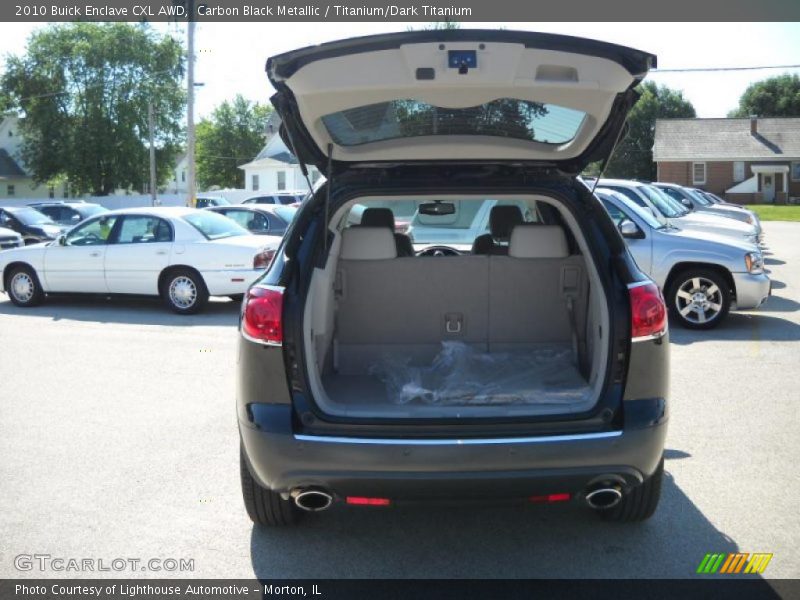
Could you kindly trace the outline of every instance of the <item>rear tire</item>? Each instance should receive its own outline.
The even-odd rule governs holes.
[[[612,508],[598,511],[601,517],[608,521],[623,522],[638,522],[646,520],[654,514],[659,502],[663,480],[664,462],[663,456],[653,475],[627,493],[617,505]]]
[[[209,294],[206,286],[201,276],[196,271],[186,268],[178,268],[170,271],[163,277],[161,287],[161,296],[167,307],[179,314],[194,314],[202,310],[208,302]]]
[[[300,516],[300,510],[289,500],[285,500],[277,493],[261,486],[253,477],[249,469],[243,447],[240,446],[240,469],[242,493],[245,507],[250,518],[255,524],[270,527],[290,526],[296,524]]]
[[[32,307],[40,304],[44,296],[42,287],[34,270],[28,266],[17,266],[9,274],[5,283],[6,290],[12,303],[20,307]]]
[[[671,316],[681,325],[686,328],[704,330],[714,328],[722,322],[729,311],[731,303],[731,296],[730,287],[724,276],[714,269],[692,268],[676,274],[672,279],[666,293],[666,300]]]

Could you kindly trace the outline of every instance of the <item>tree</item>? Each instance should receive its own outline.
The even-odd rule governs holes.
[[[226,101],[214,109],[210,117],[199,121],[196,130],[196,151],[197,179],[200,187],[205,188],[215,185],[225,188],[237,188],[242,186],[243,172],[238,166],[253,160],[263,146],[267,121],[272,111],[272,107],[250,102],[238,94],[232,102]]]
[[[24,139],[21,157],[37,183],[66,177],[73,192],[107,196],[117,189],[136,189],[149,179],[148,136],[148,105],[152,100],[155,110],[155,134],[158,180],[164,182],[170,177],[182,137],[181,123],[185,100],[182,84],[185,57],[181,44],[171,36],[161,36],[145,24],[107,23],[73,23],[49,26],[32,34],[25,56],[8,57],[0,88],[8,97],[13,107],[22,115],[21,128]]]
[[[751,84],[745,91],[739,101],[739,107],[729,113],[729,117],[747,117],[751,115],[756,115],[760,117],[800,117],[800,77],[796,74],[785,74]]]
[[[656,178],[656,169],[653,159],[652,150],[654,142],[656,119],[671,118],[692,118],[696,116],[695,109],[689,101],[683,98],[682,92],[648,81],[639,86],[640,98],[631,110],[627,120],[629,129],[627,135],[618,145],[604,173],[609,177],[631,178],[651,180]]]

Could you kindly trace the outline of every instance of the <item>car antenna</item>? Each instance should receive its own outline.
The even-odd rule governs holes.
[[[602,178],[608,165],[616,150],[620,141],[627,130],[627,121],[619,130],[611,150],[603,162],[599,173],[591,189],[591,194],[594,195],[596,189],[599,184],[600,179]]]

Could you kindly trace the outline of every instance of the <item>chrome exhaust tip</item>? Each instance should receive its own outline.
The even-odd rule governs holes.
[[[317,512],[325,510],[330,507],[333,501],[332,495],[323,490],[312,488],[307,489],[296,489],[290,492],[296,506],[303,510],[311,512]]]
[[[617,505],[622,500],[622,493],[619,486],[601,486],[595,488],[586,494],[585,499],[588,505],[594,509],[609,509]]]

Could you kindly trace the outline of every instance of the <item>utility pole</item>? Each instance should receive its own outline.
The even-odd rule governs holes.
[[[151,206],[157,206],[157,194],[156,159],[154,141],[154,107],[152,97],[151,97],[148,103],[149,144],[150,178]]]
[[[191,207],[195,205],[196,190],[195,147],[194,104],[194,65],[195,61],[194,48],[195,21],[194,8],[194,0],[188,0],[189,19],[188,24],[188,49],[187,82],[188,90],[187,113],[187,159],[188,173],[186,205]]]

